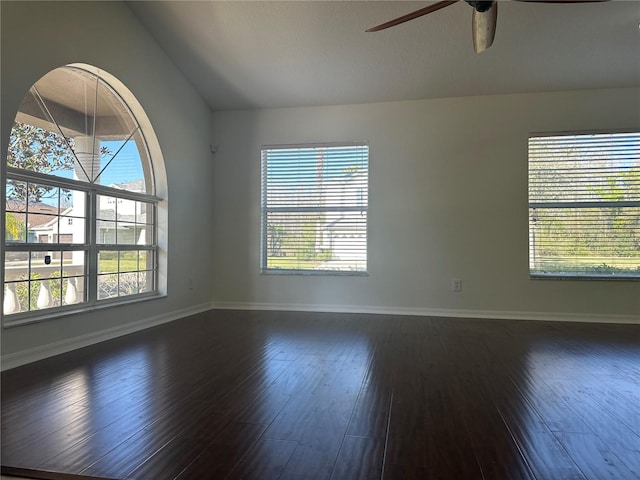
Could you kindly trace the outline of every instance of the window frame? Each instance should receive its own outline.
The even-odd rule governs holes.
[[[566,209],[575,209],[629,207],[640,207],[640,201],[584,201],[562,202],[541,202],[531,201],[531,158],[530,143],[532,139],[546,137],[572,137],[600,135],[640,134],[640,129],[610,129],[606,130],[584,130],[566,131],[534,132],[529,134],[527,138],[527,185],[528,237],[528,270],[529,278],[535,280],[581,280],[630,281],[640,281],[640,275],[631,275],[623,273],[588,273],[579,271],[571,272],[533,272],[533,265],[535,254],[536,244],[534,228],[536,224],[532,225],[532,222],[536,222],[534,213],[537,208]]]
[[[11,167],[7,163],[8,158],[5,151],[1,168],[5,186],[0,198],[2,205],[2,218],[1,231],[3,238],[3,252],[29,252],[29,257],[35,252],[73,252],[84,251],[83,271],[78,277],[84,277],[84,296],[75,303],[64,305],[61,297],[59,305],[43,308],[5,314],[4,307],[0,311],[3,329],[56,318],[69,314],[91,311],[111,306],[134,303],[164,296],[166,287],[161,279],[161,263],[166,262],[166,252],[159,246],[166,243],[160,239],[159,215],[160,205],[163,205],[162,222],[166,217],[166,201],[154,194],[126,190],[92,182],[24,169]],[[44,243],[30,242],[26,237],[24,241],[14,242],[6,239],[7,185],[9,180],[34,183],[56,188],[72,190],[85,193],[84,220],[84,241],[77,243],[61,243],[59,234],[56,242]],[[97,231],[99,205],[97,200],[100,195],[126,200],[146,203],[152,210],[143,224],[150,230],[145,234],[152,238],[141,245],[134,243],[107,244],[98,242]],[[83,64],[70,64],[59,67],[83,70],[101,81],[119,100],[137,126],[141,141],[137,146],[140,153],[145,181],[154,193],[158,180],[156,173],[157,167],[164,173],[164,165],[155,134],[144,111],[133,94],[116,78],[98,68]],[[121,271],[119,263],[117,275],[125,273],[151,273],[150,284],[146,291],[104,298],[99,298],[98,279],[100,275],[98,261],[100,251],[126,252],[131,251],[146,252],[147,268],[142,268],[139,256],[136,270]],[[3,282],[2,299],[4,303],[6,285],[12,281],[5,282],[5,255],[0,272]],[[30,285],[32,267],[30,261],[27,267],[27,279]],[[59,209],[56,214],[59,224],[66,217]],[[61,259],[60,273],[64,272],[64,263]]]
[[[270,275],[351,276],[369,276],[370,254],[369,213],[370,171],[370,147],[367,141],[348,141],[346,142],[306,143],[296,144],[268,144],[260,146],[261,172],[260,203],[261,201],[260,218],[260,273]],[[267,160],[265,153],[269,150],[333,148],[340,148],[343,147],[363,147],[366,151],[367,176],[366,181],[366,202],[363,209],[357,209],[366,213],[365,240],[365,270],[308,269],[292,268],[267,268],[268,251],[267,218],[269,213],[273,211],[267,204],[267,182],[266,178]],[[309,211],[309,207],[291,207],[286,210],[295,213]],[[312,211],[328,211],[319,207],[312,207]]]

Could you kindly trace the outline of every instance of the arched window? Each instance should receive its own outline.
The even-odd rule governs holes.
[[[162,165],[157,140],[142,109],[129,91],[113,77],[93,67],[73,64],[52,70],[33,85],[22,101],[11,132],[5,170],[4,259],[4,288],[3,319],[5,325],[18,324],[62,312],[145,298],[158,294],[158,200],[154,178],[154,166]]]

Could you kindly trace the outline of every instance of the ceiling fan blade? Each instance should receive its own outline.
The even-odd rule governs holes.
[[[441,1],[418,10],[402,16],[371,28],[367,29],[366,32],[375,32],[415,19],[451,5],[457,2],[459,0],[453,0],[449,1]]]
[[[481,12],[474,9],[472,19],[472,32],[474,49],[476,53],[480,53],[488,48],[492,45],[495,35],[497,20],[497,9],[498,3],[496,0],[487,11]]]

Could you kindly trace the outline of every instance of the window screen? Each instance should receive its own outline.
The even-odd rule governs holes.
[[[531,276],[554,276],[616,278],[640,278],[640,133],[606,133],[602,134],[584,134],[533,136],[529,139],[529,264]]]
[[[261,271],[271,273],[341,273],[362,274],[367,272],[368,151],[368,146],[364,144],[344,144],[339,145],[283,146],[271,146],[262,148],[262,240]]]

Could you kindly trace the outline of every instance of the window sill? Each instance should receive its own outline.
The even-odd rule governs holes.
[[[558,280],[597,281],[632,281],[630,282],[640,281],[640,275],[634,276],[626,276],[602,274],[600,275],[583,275],[551,273],[547,274],[543,274],[530,274],[529,277],[533,280]]]
[[[167,297],[167,294],[150,294],[120,301],[113,301],[91,305],[85,305],[75,308],[63,309],[45,313],[30,315],[14,320],[10,318],[14,315],[8,316],[2,316],[2,328],[7,329],[20,326],[54,320],[75,315],[117,307],[135,304],[143,302],[150,301]]]
[[[369,276],[368,271],[349,271],[327,270],[305,270],[283,269],[264,269],[259,273],[266,275],[284,275],[307,276]]]

